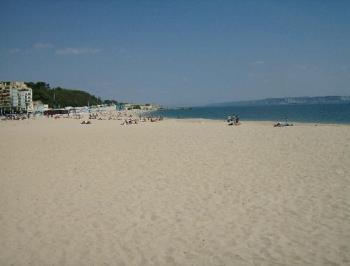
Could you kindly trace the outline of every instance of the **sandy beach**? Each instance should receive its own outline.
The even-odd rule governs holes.
[[[298,124],[293,127],[275,128],[268,122],[245,122],[239,127],[228,127],[225,122],[208,120],[165,120],[160,122],[121,126],[119,121],[95,121],[90,125],[81,125],[77,119],[44,119],[0,122],[1,141],[0,146],[0,265],[350,265],[350,125],[326,125]]]

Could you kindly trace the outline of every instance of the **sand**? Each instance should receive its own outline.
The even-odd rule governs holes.
[[[167,120],[155,123],[121,126],[119,121],[93,121],[93,125],[80,125],[78,120],[60,119],[41,119],[28,121],[0,121],[0,227],[0,265],[350,265],[350,126],[300,124],[293,127],[273,128],[272,123],[244,122],[240,127],[228,127],[224,122],[205,120]]]

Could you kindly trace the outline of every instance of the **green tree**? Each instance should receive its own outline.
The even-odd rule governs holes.
[[[102,100],[99,98],[84,91],[80,90],[72,90],[60,87],[50,88],[50,84],[41,81],[36,83],[32,82],[28,82],[26,83],[28,87],[32,88],[33,92],[33,101],[41,100],[44,104],[48,104],[52,108],[59,108],[57,107],[63,108],[69,106],[75,107],[79,106],[96,105],[102,104]]]

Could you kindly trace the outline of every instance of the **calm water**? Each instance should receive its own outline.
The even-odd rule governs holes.
[[[333,123],[350,124],[350,103],[344,104],[324,104],[302,105],[286,105],[264,106],[242,106],[220,107],[194,107],[191,109],[173,109],[157,111],[155,114],[171,118],[196,118],[217,119],[221,120],[226,119],[226,117],[234,113],[240,116],[241,120],[276,121],[285,121],[286,117],[291,122],[329,123]]]

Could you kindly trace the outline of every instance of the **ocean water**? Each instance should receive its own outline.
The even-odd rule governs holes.
[[[254,106],[233,106],[211,107],[195,107],[188,109],[171,109],[161,110],[154,113],[155,115],[159,115],[170,118],[201,118],[208,119],[225,120],[229,115],[236,114],[239,116],[242,121],[280,121],[297,122],[320,123],[350,124],[350,103],[342,104],[309,104],[287,105]]]

